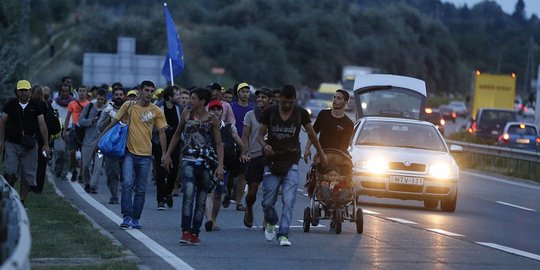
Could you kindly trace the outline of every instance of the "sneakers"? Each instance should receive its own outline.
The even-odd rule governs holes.
[[[165,211],[166,210],[165,205],[165,203],[163,202],[158,202],[157,210],[161,211]]]
[[[278,242],[280,246],[291,246],[291,243],[286,236],[283,235],[278,238]]]
[[[84,188],[85,192],[87,193],[91,193],[91,188],[89,184],[86,184]]]
[[[238,211],[245,211],[246,208],[240,203],[241,204],[237,204],[236,209]]]
[[[200,243],[200,237],[199,239],[198,235],[194,234],[191,234],[191,244],[194,245],[199,245]]]
[[[265,227],[264,231],[266,240],[270,242],[271,241],[274,239],[276,233],[275,230],[275,225],[267,224]]]
[[[253,225],[253,211],[251,207],[246,207],[244,218],[244,224],[247,228],[251,228]]]
[[[73,172],[72,170],[71,181],[72,182],[76,182],[77,180],[77,172],[75,169]]]
[[[112,198],[109,200],[109,204],[118,204],[119,202],[117,198]]]
[[[167,195],[165,199],[166,203],[169,208],[172,208],[173,206],[173,199],[172,195]]]
[[[132,219],[132,222],[131,227],[134,229],[141,229],[142,227],[142,225],[140,224],[138,219]]]
[[[208,231],[212,231],[213,229],[213,221],[209,220],[211,221],[207,221],[204,226],[205,226],[205,230]]]
[[[198,236],[198,235],[186,231],[182,233],[182,236],[179,241],[180,244],[191,245],[199,245],[200,243],[200,239]]]
[[[97,194],[98,192],[97,191],[97,187],[91,187],[90,189],[90,193],[93,194]]]
[[[131,226],[131,221],[132,221],[131,217],[125,217],[123,221],[120,225],[121,228],[126,229],[130,228]]]
[[[191,244],[191,233],[187,231],[184,231],[182,234],[182,236],[179,241],[179,243],[184,244]]]
[[[230,197],[226,195],[223,200],[222,205],[224,208],[228,208],[229,207],[231,202],[230,201]]]

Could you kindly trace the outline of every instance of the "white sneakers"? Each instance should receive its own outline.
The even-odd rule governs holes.
[[[275,230],[275,225],[267,224],[266,224],[264,231],[266,240],[270,242],[271,241],[274,239],[276,233]]]
[[[291,246],[291,243],[286,236],[281,236],[278,238],[278,242],[280,246]]]

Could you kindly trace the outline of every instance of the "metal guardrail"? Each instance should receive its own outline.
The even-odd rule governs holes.
[[[0,176],[0,264],[0,270],[30,270],[30,263],[29,259],[31,247],[31,240],[28,216],[24,207],[21,202],[18,194],[7,182],[4,177]]]
[[[506,158],[516,159],[526,161],[540,163],[540,153],[538,152],[527,151],[518,149],[497,146],[476,144],[458,141],[446,140],[447,144],[452,145],[450,144],[458,145],[462,146],[464,152],[475,152],[475,153]]]

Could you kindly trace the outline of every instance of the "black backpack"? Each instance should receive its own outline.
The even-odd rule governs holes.
[[[57,110],[53,109],[49,104],[47,104],[45,114],[44,112],[44,117],[47,128],[48,133],[50,138],[53,139],[59,137],[62,130],[62,127],[61,122],[59,118],[59,114]]]
[[[237,168],[240,164],[239,158],[240,154],[239,148],[234,139],[232,133],[232,124],[228,122],[225,126],[220,129],[222,144],[223,142],[224,158],[224,165],[225,169],[230,170]]]

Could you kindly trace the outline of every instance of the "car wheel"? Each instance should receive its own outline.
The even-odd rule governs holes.
[[[433,210],[433,209],[437,208],[439,201],[437,200],[424,200],[424,206],[426,209]]]
[[[454,212],[456,208],[457,202],[457,191],[455,195],[452,199],[448,200],[442,200],[441,203],[441,210],[445,212]]]

